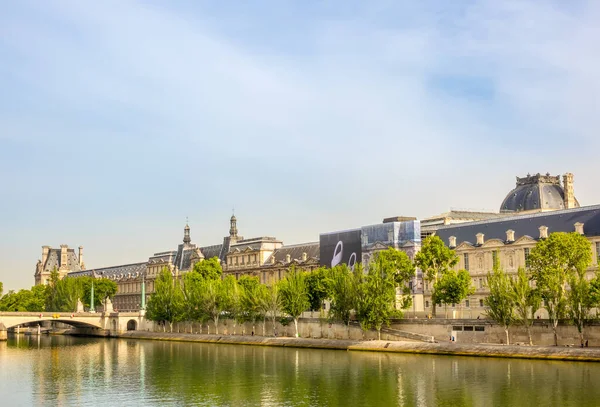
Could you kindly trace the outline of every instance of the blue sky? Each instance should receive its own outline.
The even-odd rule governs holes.
[[[320,232],[371,224],[391,215],[431,216],[454,207],[497,210],[505,194],[514,186],[514,177],[530,172],[575,173],[576,195],[582,204],[598,204],[599,72],[600,3],[592,1],[347,1],[253,1],[240,3],[188,1],[37,1],[1,2],[0,25],[0,251],[0,279],[7,288],[30,287],[42,245],[84,245],[88,268],[145,260],[154,252],[174,248],[181,240],[185,217],[189,216],[193,242],[203,245],[218,243],[228,230],[228,219],[234,206],[241,233],[247,236],[272,235],[291,243],[317,240]]]

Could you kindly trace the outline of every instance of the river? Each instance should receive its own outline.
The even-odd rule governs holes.
[[[8,342],[0,342],[0,406],[137,406],[141,405],[160,406],[405,406],[596,406],[600,404],[600,364],[581,362],[559,362],[463,357],[414,355],[189,343],[53,336],[10,336]]]

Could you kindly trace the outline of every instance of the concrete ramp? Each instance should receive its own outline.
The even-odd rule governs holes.
[[[398,337],[415,341],[430,343],[435,343],[435,340],[433,336],[416,333],[388,328],[381,328],[381,332],[389,335],[393,335]]]

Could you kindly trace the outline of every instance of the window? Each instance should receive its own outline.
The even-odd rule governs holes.
[[[464,269],[468,271],[469,269],[469,254],[464,253],[466,254],[463,255],[464,259]]]
[[[482,278],[479,278],[479,288],[483,288],[484,287],[483,280]]]
[[[529,248],[525,248],[524,250],[525,266],[528,267],[529,267],[529,260],[530,250]]]
[[[468,300],[465,301],[465,305],[468,309],[470,306],[470,301]]]
[[[475,326],[474,329],[475,327],[475,331],[481,332],[485,331],[485,327],[483,326]]]
[[[492,252],[492,257],[493,263],[492,263],[494,267],[496,266],[498,259],[498,251],[496,250]]]
[[[479,300],[480,307],[484,307],[484,300],[482,299]]]
[[[429,308],[429,301],[426,301],[425,303],[425,307],[428,308]]]

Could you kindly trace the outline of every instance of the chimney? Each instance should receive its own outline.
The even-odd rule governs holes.
[[[506,231],[506,242],[514,242],[515,240],[515,234],[514,230],[510,229]]]
[[[65,244],[61,245],[60,268],[62,270],[68,270],[68,245]]]
[[[456,247],[456,237],[454,236],[450,236],[449,239],[449,247],[452,248]]]
[[[42,246],[42,260],[41,258],[42,265],[45,265],[46,262],[51,248],[50,246]]]
[[[540,226],[539,229],[539,237],[540,239],[544,239],[548,238],[548,227],[546,226]]]
[[[308,253],[304,252],[302,254],[302,261],[307,261],[308,257],[307,258],[307,254]]]
[[[290,254],[286,254],[286,263],[290,263],[291,262],[291,258]]]
[[[575,232],[581,235],[585,234],[584,233],[584,224],[580,222],[578,222],[574,224],[575,230]]]
[[[83,246],[79,246],[79,250],[78,254],[79,260],[79,264],[81,269],[84,270],[85,268],[84,260],[83,255]]]
[[[567,209],[576,208],[575,202],[573,182],[574,177],[572,173],[567,173],[563,175],[564,204],[564,207]]]
[[[484,235],[483,233],[480,233],[476,234],[476,239],[477,245],[483,245],[484,243]]]

